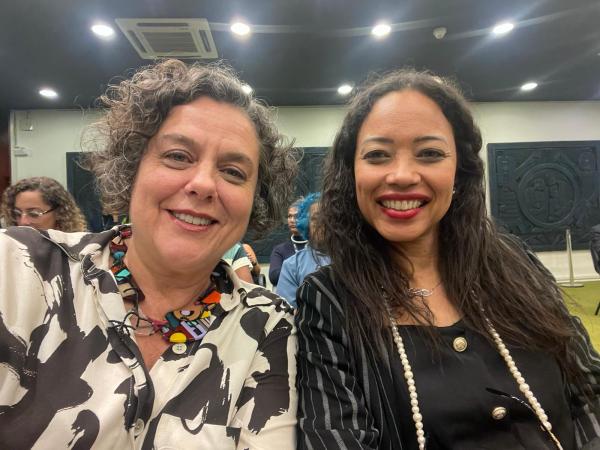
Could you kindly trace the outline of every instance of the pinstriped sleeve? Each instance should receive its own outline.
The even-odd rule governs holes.
[[[581,388],[574,385],[570,386],[573,398],[571,405],[577,443],[577,448],[588,449],[600,449],[600,356],[593,347],[588,334],[581,321],[578,317],[571,317],[573,325],[577,332],[577,336],[572,343],[571,347],[574,354],[574,358],[580,370],[584,375],[584,384],[583,388],[588,394],[587,398]]]
[[[296,317],[299,344],[297,385],[299,393],[298,431],[298,448],[331,450],[340,449],[377,449],[378,431],[373,426],[373,421],[365,405],[365,397],[354,373],[355,368],[348,344],[348,336],[345,330],[342,309],[340,303],[329,290],[322,285],[316,277],[309,276],[298,291],[298,301],[299,307]]]

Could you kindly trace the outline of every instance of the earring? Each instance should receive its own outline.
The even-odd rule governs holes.
[[[455,195],[456,193],[456,187],[454,187],[452,191],[452,195]]]

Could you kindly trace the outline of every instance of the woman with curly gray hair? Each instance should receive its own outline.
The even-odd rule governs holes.
[[[0,395],[3,407],[0,441],[10,448],[31,448],[37,444],[89,448],[295,448],[296,401],[295,380],[295,335],[291,311],[285,302],[262,288],[240,280],[221,256],[250,229],[259,234],[279,223],[287,204],[297,160],[274,126],[268,110],[244,90],[231,70],[219,65],[201,66],[168,60],[139,71],[132,78],[110,88],[102,100],[107,112],[96,128],[101,148],[89,154],[88,167],[95,173],[105,210],[128,214],[132,223],[99,234],[71,235],[50,230],[44,237],[16,227],[0,235],[0,354],[8,355],[9,374]],[[19,434],[7,431],[19,426]]]
[[[20,180],[5,190],[0,208],[0,216],[4,219],[4,226],[26,225],[42,230],[53,229],[69,232],[85,231],[87,227],[85,219],[71,194],[56,180],[46,177],[33,177]]]

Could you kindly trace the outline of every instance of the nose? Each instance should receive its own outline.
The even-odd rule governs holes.
[[[31,225],[31,221],[29,217],[25,213],[21,213],[16,219],[17,225],[22,226],[29,226]]]
[[[385,180],[387,184],[394,185],[401,187],[409,187],[418,184],[421,180],[421,176],[417,165],[412,161],[403,159],[396,162],[396,163],[390,166],[390,170],[386,175]]]
[[[184,189],[186,194],[196,196],[197,198],[202,200],[207,199],[211,200],[215,198],[217,194],[217,184],[218,170],[210,164],[206,163],[201,163],[194,170],[190,170],[190,178],[187,182]]]

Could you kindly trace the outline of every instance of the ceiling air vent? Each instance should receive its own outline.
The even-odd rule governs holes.
[[[203,59],[214,59],[218,58],[217,52],[207,19],[115,19],[117,24],[133,46],[142,59],[152,59],[166,57]]]

